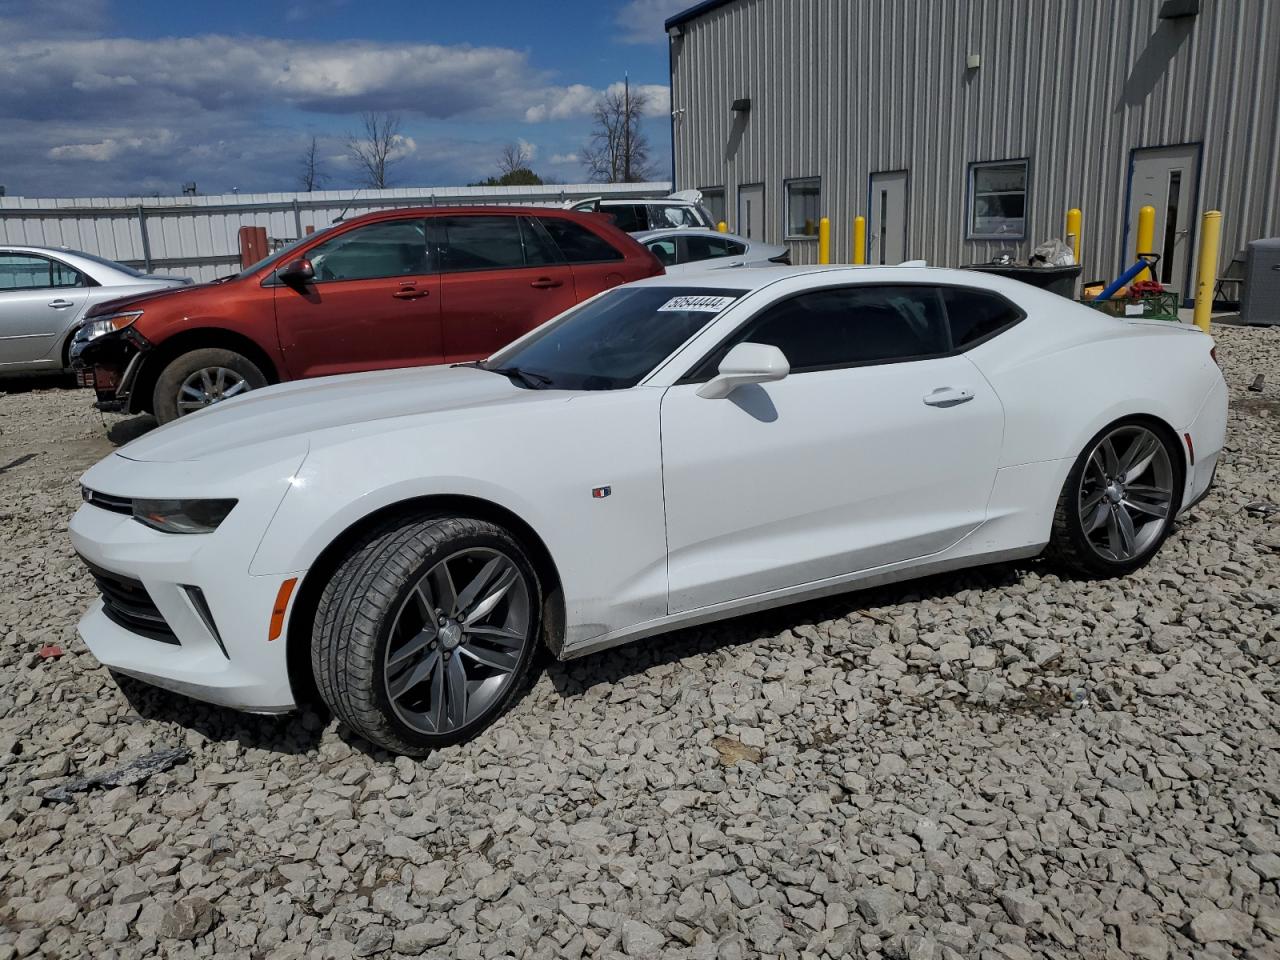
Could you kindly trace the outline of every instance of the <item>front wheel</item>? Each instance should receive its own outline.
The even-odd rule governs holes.
[[[1048,555],[1074,570],[1089,576],[1109,577],[1126,574],[1144,565],[1155,554],[1167,536],[1180,506],[1184,469],[1178,447],[1149,421],[1131,418],[1108,426],[1091,440],[1070,471],[1056,509]]]
[[[404,518],[375,530],[355,544],[321,593],[312,634],[312,667],[321,696],[339,719],[371,742],[396,753],[417,755],[471,738],[508,706],[529,671],[540,632],[541,595],[538,579],[519,542],[504,527],[465,516]]]
[[[153,394],[153,410],[158,421],[163,424],[221,401],[267,385],[267,378],[256,364],[241,354],[226,349],[202,348],[182,354],[169,362],[157,379]]]

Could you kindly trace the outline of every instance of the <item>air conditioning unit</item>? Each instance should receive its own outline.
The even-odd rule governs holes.
[[[1267,238],[1249,242],[1246,264],[1246,271],[1241,300],[1241,322],[1250,325],[1280,325],[1280,238]]]

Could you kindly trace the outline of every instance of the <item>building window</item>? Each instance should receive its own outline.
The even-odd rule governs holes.
[[[789,239],[817,237],[820,214],[821,179],[816,177],[786,181],[785,185],[786,207],[786,235]]]
[[[969,179],[970,202],[968,235],[970,239],[1024,239],[1026,234],[1026,204],[1028,189],[1028,160],[1022,160],[976,163],[970,164]]]
[[[713,223],[717,225],[726,221],[725,187],[721,186],[700,188],[703,204],[711,215]]]

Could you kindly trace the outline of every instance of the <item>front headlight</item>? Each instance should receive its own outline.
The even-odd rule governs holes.
[[[133,311],[114,314],[90,319],[77,330],[74,339],[82,342],[94,339],[107,333],[124,329],[130,326],[142,315],[142,311]]]
[[[133,518],[141,523],[162,532],[180,534],[195,534],[213,532],[237,504],[235,499],[134,499],[132,507]]]

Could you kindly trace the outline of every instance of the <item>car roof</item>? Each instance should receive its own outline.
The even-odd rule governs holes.
[[[710,228],[700,227],[671,227],[650,230],[633,232],[632,236],[641,242],[650,239],[679,236],[688,236],[693,235],[711,237],[721,237],[744,243],[751,243],[747,238],[731,233],[724,233]]]
[[[371,211],[335,222],[345,224],[373,220],[409,217],[463,215],[520,215],[540,217],[549,216],[571,218],[599,216],[589,211],[575,211],[559,206],[545,206],[492,204],[488,205],[416,207],[397,207]]]
[[[660,204],[670,206],[696,206],[697,202],[684,198],[602,198],[598,201],[600,206],[610,205],[639,204],[649,205],[654,204]]]
[[[835,265],[817,265],[797,266],[771,265],[727,268],[709,266],[704,269],[687,269],[675,275],[661,275],[636,281],[631,285],[698,287],[732,290],[757,290],[780,281],[809,277],[822,281],[821,286],[834,285],[844,282],[869,283],[932,283],[942,285],[956,285],[995,290],[1005,293],[1030,293],[1036,289],[1024,283],[974,271],[923,266]]]

